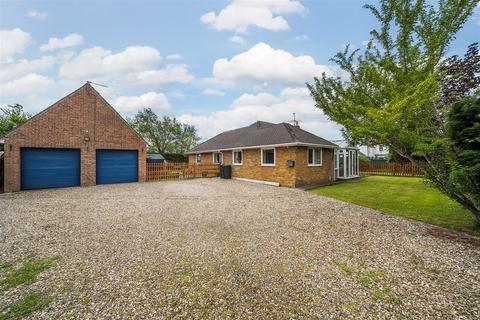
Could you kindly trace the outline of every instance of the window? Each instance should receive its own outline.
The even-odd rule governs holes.
[[[270,148],[272,149],[261,149],[261,165],[264,166],[275,166],[275,148]]]
[[[199,153],[197,153],[195,157],[195,162],[196,164],[200,164],[201,162],[201,154]]]
[[[243,154],[242,150],[235,150],[231,153],[233,153],[233,164],[236,165],[242,165],[243,163]]]
[[[309,148],[308,151],[308,166],[321,166],[322,164],[322,149],[320,148]]]
[[[380,145],[379,147],[379,151],[382,152],[384,151],[384,147]]]
[[[213,161],[212,159],[213,164],[221,164],[223,161],[223,154],[220,152],[213,152]]]

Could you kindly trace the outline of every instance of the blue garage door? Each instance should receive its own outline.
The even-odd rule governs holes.
[[[76,149],[55,149],[33,148],[21,148],[21,190],[49,188],[71,187],[80,185],[80,150]]]
[[[96,184],[108,184],[132,182],[138,181],[138,154],[137,150],[96,150]]]

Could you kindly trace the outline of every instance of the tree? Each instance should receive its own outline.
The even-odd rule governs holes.
[[[448,115],[447,130],[452,146],[456,152],[457,161],[455,162],[450,174],[452,179],[461,185],[464,180],[469,179],[475,186],[477,190],[480,190],[480,96],[463,99],[453,104],[449,111]]]
[[[480,191],[477,180],[460,173],[462,165],[459,161],[459,152],[463,147],[450,139],[448,128],[448,116],[453,103],[461,101],[474,94],[476,81],[469,80],[478,77],[477,51],[470,49],[464,59],[452,58],[442,62],[449,45],[477,5],[478,0],[440,0],[436,9],[424,0],[381,0],[378,8],[371,5],[364,6],[377,18],[381,28],[371,31],[372,39],[362,54],[358,55],[359,50],[351,51],[348,46],[343,52],[337,53],[333,59],[348,75],[348,80],[330,77],[323,74],[321,78],[314,78],[314,84],[306,83],[318,107],[332,120],[343,125],[346,136],[353,141],[364,144],[386,144],[396,153],[419,166],[429,180],[443,192],[473,213],[480,223]]]
[[[12,130],[25,122],[30,118],[30,114],[23,112],[23,106],[19,104],[9,105],[6,107],[0,109],[0,138],[4,136]]]
[[[200,140],[195,127],[187,124],[181,124],[174,116],[173,118],[165,116],[159,120],[158,116],[149,108],[145,108],[137,113],[133,119],[128,119],[128,121],[144,138],[147,142],[149,147],[149,152],[165,154],[166,153],[176,153],[183,154],[195,146]]]

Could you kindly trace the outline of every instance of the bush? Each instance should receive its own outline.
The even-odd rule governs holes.
[[[167,162],[172,162],[177,163],[184,162],[188,162],[188,158],[186,155],[177,153],[167,153],[163,154]]]

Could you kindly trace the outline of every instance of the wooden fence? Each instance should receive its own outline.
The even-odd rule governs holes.
[[[162,180],[185,179],[215,177],[219,177],[219,165],[194,165],[186,163],[147,163],[147,172],[146,176],[147,181]]]
[[[375,175],[398,176],[424,176],[423,172],[421,171],[419,167],[412,163],[379,163],[375,164],[371,163],[360,163],[360,173],[363,175]]]

